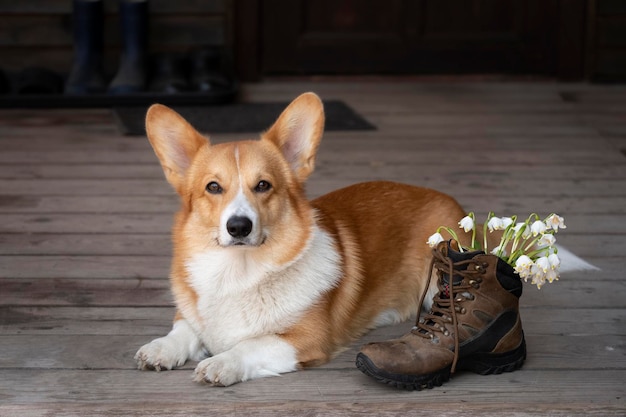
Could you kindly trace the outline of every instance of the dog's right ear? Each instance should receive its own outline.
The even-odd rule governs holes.
[[[185,174],[198,150],[204,145],[209,143],[207,138],[203,136],[188,123],[183,117],[173,110],[163,105],[155,104],[148,109],[146,116],[146,130],[148,138],[156,154],[159,159],[168,182],[181,194]]]

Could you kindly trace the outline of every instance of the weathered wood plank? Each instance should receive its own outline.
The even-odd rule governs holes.
[[[174,213],[180,206],[179,199],[172,189],[171,195],[147,196],[68,196],[0,195],[0,213],[101,213],[105,212],[112,213],[134,213],[138,214],[161,213]],[[615,202],[616,206],[619,202],[619,198]]]
[[[48,417],[52,412],[57,417],[80,416],[108,416],[112,415],[135,416],[143,416],[147,414],[151,416],[205,416],[208,409],[220,415],[246,417],[250,416],[291,417],[296,415],[353,416],[371,415],[373,409],[379,417],[402,417],[416,415],[416,412],[443,417],[461,416],[502,417],[542,417],[548,415],[555,417],[599,417],[622,416],[625,410],[620,406],[578,402],[573,404],[558,402],[551,406],[543,405],[518,405],[502,404],[498,405],[472,402],[471,399],[450,401],[442,398],[439,402],[424,402],[417,404],[410,402],[381,402],[364,404],[360,402],[326,402],[292,401],[269,403],[243,402],[236,405],[212,400],[210,406],[201,402],[187,402],[183,404],[165,404],[141,401],[134,402],[126,401],[121,404],[75,403],[64,403],[56,405],[46,404],[25,404],[0,406],[0,411],[5,412],[7,417]]]
[[[27,276],[11,278],[0,278],[0,305],[11,306],[172,306],[172,300],[167,277],[168,267],[164,266],[153,279],[140,278],[129,268],[130,273],[120,273],[111,277],[111,270],[76,273],[75,276],[52,273],[40,273],[40,277],[31,278]],[[573,273],[562,277],[560,281],[552,284],[546,284],[540,291],[527,282],[521,304],[527,308],[625,308],[626,302],[622,294],[626,289],[626,285],[621,276],[603,271],[598,273],[578,274]],[[65,258],[63,264],[67,268],[73,264]],[[119,264],[123,263],[120,257],[111,257]],[[52,278],[45,278],[48,274]],[[111,263],[116,263],[108,258]]]
[[[44,165],[40,164],[28,165],[21,164],[15,165],[0,165],[0,179],[55,179],[59,180],[72,179],[96,179],[103,180],[116,178],[135,179],[155,179],[164,178],[160,165],[156,162],[151,164],[93,164],[85,165],[77,164],[68,169],[67,165],[61,164],[52,164]]]
[[[585,370],[541,371],[525,371],[485,377],[471,374],[460,374],[442,388],[417,392],[404,392],[378,384],[356,370],[349,372],[342,370],[312,370],[288,374],[281,377],[250,381],[225,389],[215,388],[194,384],[190,379],[190,371],[150,372],[111,370],[19,370],[2,370],[1,392],[6,392],[1,411],[26,409],[38,407],[60,410],[74,403],[102,407],[113,407],[122,413],[161,409],[174,410],[183,408],[185,413],[207,411],[222,415],[241,415],[241,410],[253,414],[278,408],[285,415],[299,414],[304,410],[334,410],[349,412],[369,413],[373,410],[390,410],[395,415],[406,415],[416,411],[430,411],[438,415],[441,410],[470,412],[475,409],[491,409],[492,415],[506,415],[503,410],[566,415],[588,415],[589,410],[606,415],[621,415],[625,409],[622,383],[624,370],[589,371]],[[558,395],[545,395],[559,386]],[[594,396],[589,396],[589,387],[594,387]]]
[[[172,248],[170,234],[166,232],[161,234],[51,234],[47,233],[39,234],[0,234],[0,255],[103,255],[123,255],[130,256],[135,255],[170,256]]]
[[[142,307],[138,306],[124,307],[63,307],[29,306],[0,306],[0,334],[4,336],[11,335],[124,335],[160,337],[170,330],[175,311],[175,307]],[[522,305],[521,312],[523,324],[526,333],[537,337],[542,335],[589,336],[611,335],[622,336],[626,335],[626,308],[580,308],[573,306],[569,308],[545,309],[538,307],[529,307]],[[395,337],[408,331],[415,319],[410,319],[403,324],[376,329],[366,336],[367,340],[382,340]]]
[[[124,213],[141,214],[158,213],[163,214],[174,213],[180,206],[179,199],[172,189],[171,195],[109,195],[105,196],[91,195],[87,197],[78,196],[18,195],[0,194],[0,213],[104,213]],[[530,213],[540,208],[546,212],[556,212],[567,217],[571,214],[626,214],[626,195],[586,196],[545,195],[528,198],[516,195],[502,195],[492,196],[488,199],[478,198],[472,190],[455,190],[453,195],[462,205],[477,213],[495,212],[499,215]],[[319,187],[309,187],[309,193],[313,199],[324,191]]]
[[[123,233],[156,233],[161,234],[170,233],[172,221],[172,213],[150,213],[146,214],[134,213],[118,213],[114,214],[102,213],[76,213],[62,214],[50,213],[22,214],[5,213],[1,215],[4,223],[0,225],[0,233],[98,233],[105,234],[112,233],[116,234]],[[609,214],[601,215],[589,214],[577,214],[567,215],[566,220],[567,227],[566,232],[575,233],[587,230],[592,221],[594,234],[626,234],[626,214]],[[547,212],[540,214],[546,216],[551,213]],[[522,213],[526,215],[531,213]]]
[[[170,256],[95,256],[4,256],[0,265],[0,277],[23,278],[78,279],[84,278],[95,279],[134,279],[141,280],[145,278],[155,279],[161,279],[166,277],[169,271]]]
[[[44,368],[49,369],[108,369],[131,370],[137,368],[133,356],[140,347],[155,337],[144,335],[24,335],[10,336],[0,336],[0,369]],[[626,347],[623,342],[624,335],[604,335],[600,341],[597,335],[585,336],[568,336],[556,334],[546,334],[538,336],[526,334],[528,356],[524,366],[524,370],[568,370],[574,368],[578,370],[611,369],[626,370]],[[352,347],[319,369],[355,371],[354,361],[361,345],[368,342],[386,340],[400,336],[407,332],[396,328],[395,332],[389,331],[384,335],[371,333],[352,345]],[[183,368],[194,369],[197,362],[190,362]],[[530,333],[528,326],[524,326],[526,333]],[[167,330],[158,336],[166,335]],[[593,361],[588,360],[593,356]]]
[[[11,335],[113,335],[120,336],[127,335],[153,337],[164,335],[170,330],[175,311],[174,307],[47,307],[30,306],[22,307],[10,307],[0,305],[0,335],[4,336]],[[609,319],[605,322],[601,320],[597,323],[587,323],[597,329],[607,326],[607,333],[613,333]],[[614,315],[617,320],[622,320],[621,314],[618,309]]]
[[[372,176],[382,179],[404,179],[419,175],[429,175],[458,179],[463,178],[480,180],[486,177],[496,177],[503,179],[524,177],[528,181],[564,180],[577,181],[592,179],[609,180],[613,178],[626,176],[626,164],[610,164],[599,166],[560,165],[556,168],[549,165],[523,164],[514,165],[504,164],[493,164],[478,167],[468,161],[461,164],[447,165],[435,160],[421,163],[397,163],[393,161],[373,161],[369,163],[356,163],[349,161],[339,164],[320,159],[316,164],[316,177],[342,177],[352,179],[356,182],[364,181],[365,177]],[[136,164],[75,164],[69,169],[65,164],[10,164],[0,165],[0,179],[53,179],[57,180],[76,179],[165,179],[155,156],[154,163]]]
[[[112,256],[121,255],[129,256],[133,255],[170,256],[172,246],[169,232],[145,234],[123,233],[92,234],[78,233],[65,234],[45,233],[0,234],[0,255],[79,255],[83,256],[96,255]],[[558,235],[558,242],[580,257],[587,258],[619,257],[624,254],[621,245],[625,238],[623,234],[601,234],[573,233],[568,229]]]
[[[148,306],[169,307],[174,305],[172,296],[169,289],[169,282],[165,279],[99,279],[95,278],[83,279],[56,278],[32,280],[0,279],[0,306],[107,306],[111,307],[124,306],[144,307]]]
[[[466,153],[477,146],[468,145],[467,152],[448,153],[443,157],[440,151],[429,149],[416,149],[412,141],[397,141],[392,148],[378,137],[378,144],[367,143],[325,140],[318,159],[340,164],[345,161],[345,152],[351,152],[350,159],[356,163],[368,163],[382,160],[408,164],[431,163],[435,160],[447,165],[467,164]],[[621,155],[615,153],[613,147],[607,149],[602,146],[589,149],[571,149],[565,152],[561,149],[543,149],[537,145],[537,149],[495,149],[483,152],[480,156],[480,164],[545,164],[554,166],[565,165],[622,164],[626,163]],[[62,151],[51,151],[43,153],[35,153],[27,151],[9,151],[0,153],[0,164],[16,164],[57,163],[74,164],[97,163],[105,164],[154,163],[154,153],[138,151],[104,151],[96,153],[86,150],[78,149],[72,152]],[[550,140],[544,136],[543,140]]]
[[[434,171],[430,173],[419,172],[403,181],[407,183],[441,190],[454,195],[456,190],[471,191],[479,198],[486,196],[518,196],[519,198],[552,195],[556,197],[561,195],[568,196],[591,197],[622,196],[626,195],[626,178],[569,180],[549,179],[544,182],[522,182],[512,179],[507,180],[496,177],[464,178],[438,177]],[[3,195],[44,195],[55,196],[74,195],[95,196],[112,195],[167,196],[172,195],[172,188],[162,179],[122,179],[114,178],[104,180],[98,179],[67,179],[63,180],[49,179],[19,179],[3,182]],[[307,185],[310,190],[328,190],[326,192],[358,182],[355,178],[325,177],[318,175]],[[388,175],[374,175],[370,173],[362,176],[361,181],[381,179],[395,179]]]

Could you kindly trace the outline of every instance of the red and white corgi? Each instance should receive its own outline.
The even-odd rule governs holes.
[[[180,196],[182,205],[173,225],[174,252],[170,277],[177,310],[172,332],[141,347],[135,357],[141,369],[171,369],[191,360],[201,360],[195,370],[195,380],[224,387],[245,380],[276,375],[325,363],[354,340],[373,327],[403,321],[416,312],[417,305],[428,280],[431,252],[425,241],[441,225],[457,228],[457,223],[466,213],[453,198],[433,190],[388,182],[360,183],[310,201],[305,197],[304,182],[312,172],[324,125],[323,105],[317,95],[307,92],[293,101],[260,139],[213,145],[178,114],[161,104],[150,107],[146,119],[147,134],[168,180]],[[432,280],[431,295],[436,291],[436,280]]]

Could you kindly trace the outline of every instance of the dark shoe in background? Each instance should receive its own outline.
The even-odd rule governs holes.
[[[223,56],[220,48],[216,47],[205,47],[192,53],[190,58],[191,64],[191,73],[190,80],[193,91],[209,93],[214,92],[218,92],[231,89],[233,84],[231,79],[226,74],[226,69],[223,60]]]
[[[29,67],[19,72],[16,79],[15,90],[16,93],[22,95],[47,95],[62,94],[64,85],[63,78],[57,73],[48,69],[40,67]]]
[[[151,92],[170,94],[174,94],[186,92],[190,89],[187,79],[187,60],[183,55],[171,53],[156,54],[151,65],[152,77],[148,89]]]
[[[519,298],[522,292],[522,282],[511,266],[494,255],[487,255],[482,252],[460,252],[450,247],[450,242],[442,242],[433,252],[433,265],[437,275],[438,294],[434,297],[431,311],[420,319],[409,333],[397,339],[364,345],[357,356],[356,365],[362,372],[378,381],[401,389],[416,390],[438,386],[447,381],[456,369],[466,370],[485,375],[513,371],[521,367],[526,357],[526,349],[519,311]]]
[[[119,9],[122,34],[122,54],[118,71],[108,88],[109,94],[131,94],[144,91],[146,87],[146,65],[148,42],[148,0],[139,0],[131,1],[127,0],[119,2]]]
[[[103,72],[103,42],[104,20],[103,4],[102,0],[73,0],[73,12],[72,16],[74,49],[74,62],[64,88],[65,94],[78,95],[101,93],[106,90],[106,84]]]

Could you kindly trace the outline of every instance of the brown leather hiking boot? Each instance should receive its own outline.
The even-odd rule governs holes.
[[[434,249],[432,266],[437,272],[439,293],[434,297],[431,311],[419,320],[409,333],[397,339],[364,345],[357,356],[356,365],[361,371],[379,381],[402,389],[417,390],[438,386],[447,381],[455,370],[466,370],[485,375],[513,371],[521,367],[526,357],[526,347],[519,312],[519,298],[522,292],[522,282],[511,266],[494,255],[487,255],[482,252],[458,252],[450,247],[450,242],[442,242]],[[423,294],[420,303],[419,315],[424,298]]]

